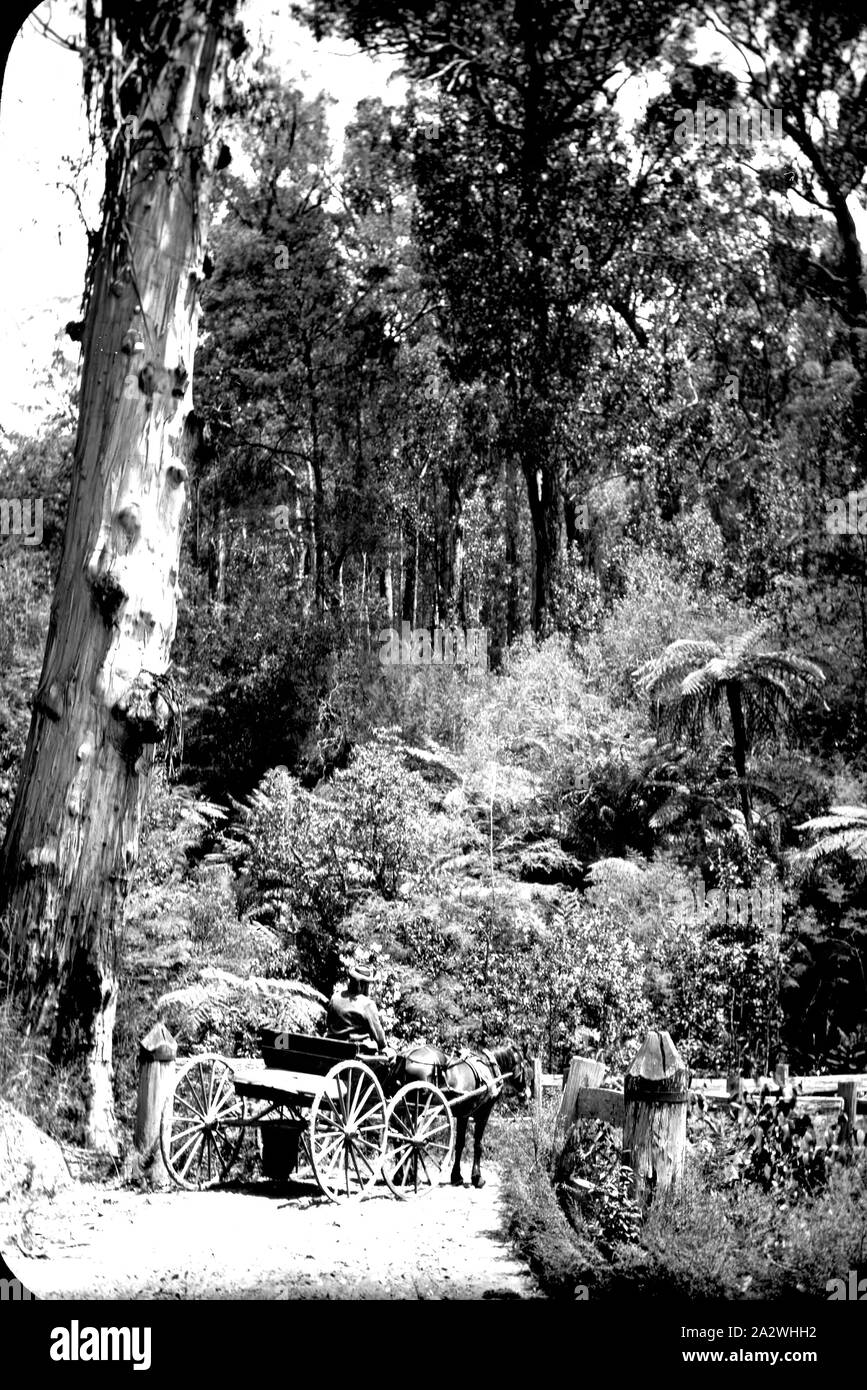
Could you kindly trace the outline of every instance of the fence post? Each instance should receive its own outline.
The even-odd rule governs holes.
[[[173,1076],[177,1046],[168,1029],[161,1023],[157,1023],[140,1042],[139,1057],[139,1082],[134,1140],[150,1182],[155,1186],[165,1185],[168,1180],[162,1158],[159,1139],[160,1122],[164,1101]]]
[[[542,1094],[543,1090],[542,1081],[542,1060],[539,1055],[534,1059],[533,1070],[533,1087],[534,1109],[535,1118],[537,1126],[541,1125],[542,1115]]]
[[[846,1116],[850,1127],[854,1127],[857,1114],[857,1103],[858,1081],[853,1081],[838,1083],[837,1094],[843,1098],[843,1112]]]
[[[564,1086],[556,1123],[556,1130],[566,1129],[575,1117],[578,1091],[583,1087],[600,1086],[605,1074],[605,1064],[594,1059],[579,1057],[572,1057],[568,1074],[564,1080]]]
[[[666,1030],[654,1030],[649,1033],[624,1077],[624,1101],[623,1162],[632,1167],[635,1179],[635,1196],[640,1206],[647,1206],[657,1195],[677,1186],[682,1173],[686,1139],[687,1089],[687,1068]]]

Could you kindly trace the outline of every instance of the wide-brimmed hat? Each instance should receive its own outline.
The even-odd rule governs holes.
[[[349,978],[359,982],[370,983],[375,980],[375,973],[371,965],[357,961],[352,963],[349,968]]]

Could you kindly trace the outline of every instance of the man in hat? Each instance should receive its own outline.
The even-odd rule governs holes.
[[[370,985],[374,979],[374,972],[370,966],[356,962],[350,967],[348,987],[336,990],[330,1002],[327,1015],[326,1030],[328,1036],[344,1041],[358,1043],[380,1054],[388,1052],[386,1040],[375,1002],[369,996]]]

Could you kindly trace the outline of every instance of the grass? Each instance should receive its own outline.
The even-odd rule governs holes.
[[[867,1163],[862,1162],[836,1172],[823,1193],[791,1207],[751,1186],[720,1187],[712,1170],[695,1154],[689,1153],[681,1190],[656,1205],[644,1223],[639,1241],[602,1247],[591,1222],[584,1223],[578,1210],[570,1222],[551,1176],[564,1147],[553,1142],[553,1115],[546,1115],[539,1131],[531,1118],[492,1117],[487,1150],[502,1172],[507,1232],[533,1271],[544,1293],[552,1299],[574,1299],[577,1284],[587,1285],[590,1300],[648,1297],[696,1301],[711,1298],[730,1300],[828,1300],[827,1282],[856,1270],[859,1279],[867,1274]]]
[[[84,1117],[83,1090],[83,1070],[74,1066],[55,1066],[48,1060],[46,1040],[26,1034],[18,1006],[9,998],[1,998],[0,1003],[0,1096],[53,1138],[74,1143],[80,1132]]]
[[[542,1290],[549,1298],[574,1300],[577,1286],[584,1285],[592,1292],[604,1262],[592,1246],[582,1244],[567,1219],[559,1203],[545,1164],[551,1150],[531,1118],[500,1115],[494,1113],[486,1135],[487,1150],[499,1167],[502,1177],[507,1233],[530,1266]]]

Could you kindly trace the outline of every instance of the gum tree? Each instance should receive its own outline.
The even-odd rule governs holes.
[[[78,428],[65,536],[45,653],[19,785],[0,861],[0,906],[8,928],[10,981],[32,1028],[50,1038],[52,1059],[81,1058],[88,1077],[86,1136],[91,1146],[112,1148],[115,1142],[111,1082],[112,1038],[117,998],[118,928],[138,851],[142,809],[156,748],[171,725],[175,705],[167,672],[177,616],[179,548],[187,501],[187,480],[199,434],[192,398],[192,370],[197,330],[197,296],[208,220],[209,122],[229,47],[237,57],[244,43],[229,0],[143,0],[134,6],[104,0],[99,14],[91,2],[86,9],[85,90],[91,112],[96,110],[107,162],[100,231],[92,238],[81,335],[83,359]]]
[[[533,536],[533,625],[539,631],[549,626],[564,537],[563,458],[569,444],[562,426],[563,402],[584,371],[598,282],[613,253],[627,208],[639,203],[644,181],[631,185],[612,110],[615,88],[626,74],[655,59],[678,26],[675,3],[653,0],[639,8],[614,0],[438,0],[424,6],[369,0],[317,0],[305,13],[318,38],[332,29],[373,51],[399,54],[409,78],[434,94],[441,119],[415,166],[419,200],[418,237],[443,304],[449,366],[456,381],[477,383],[505,402],[497,433],[504,452],[523,480]]]

